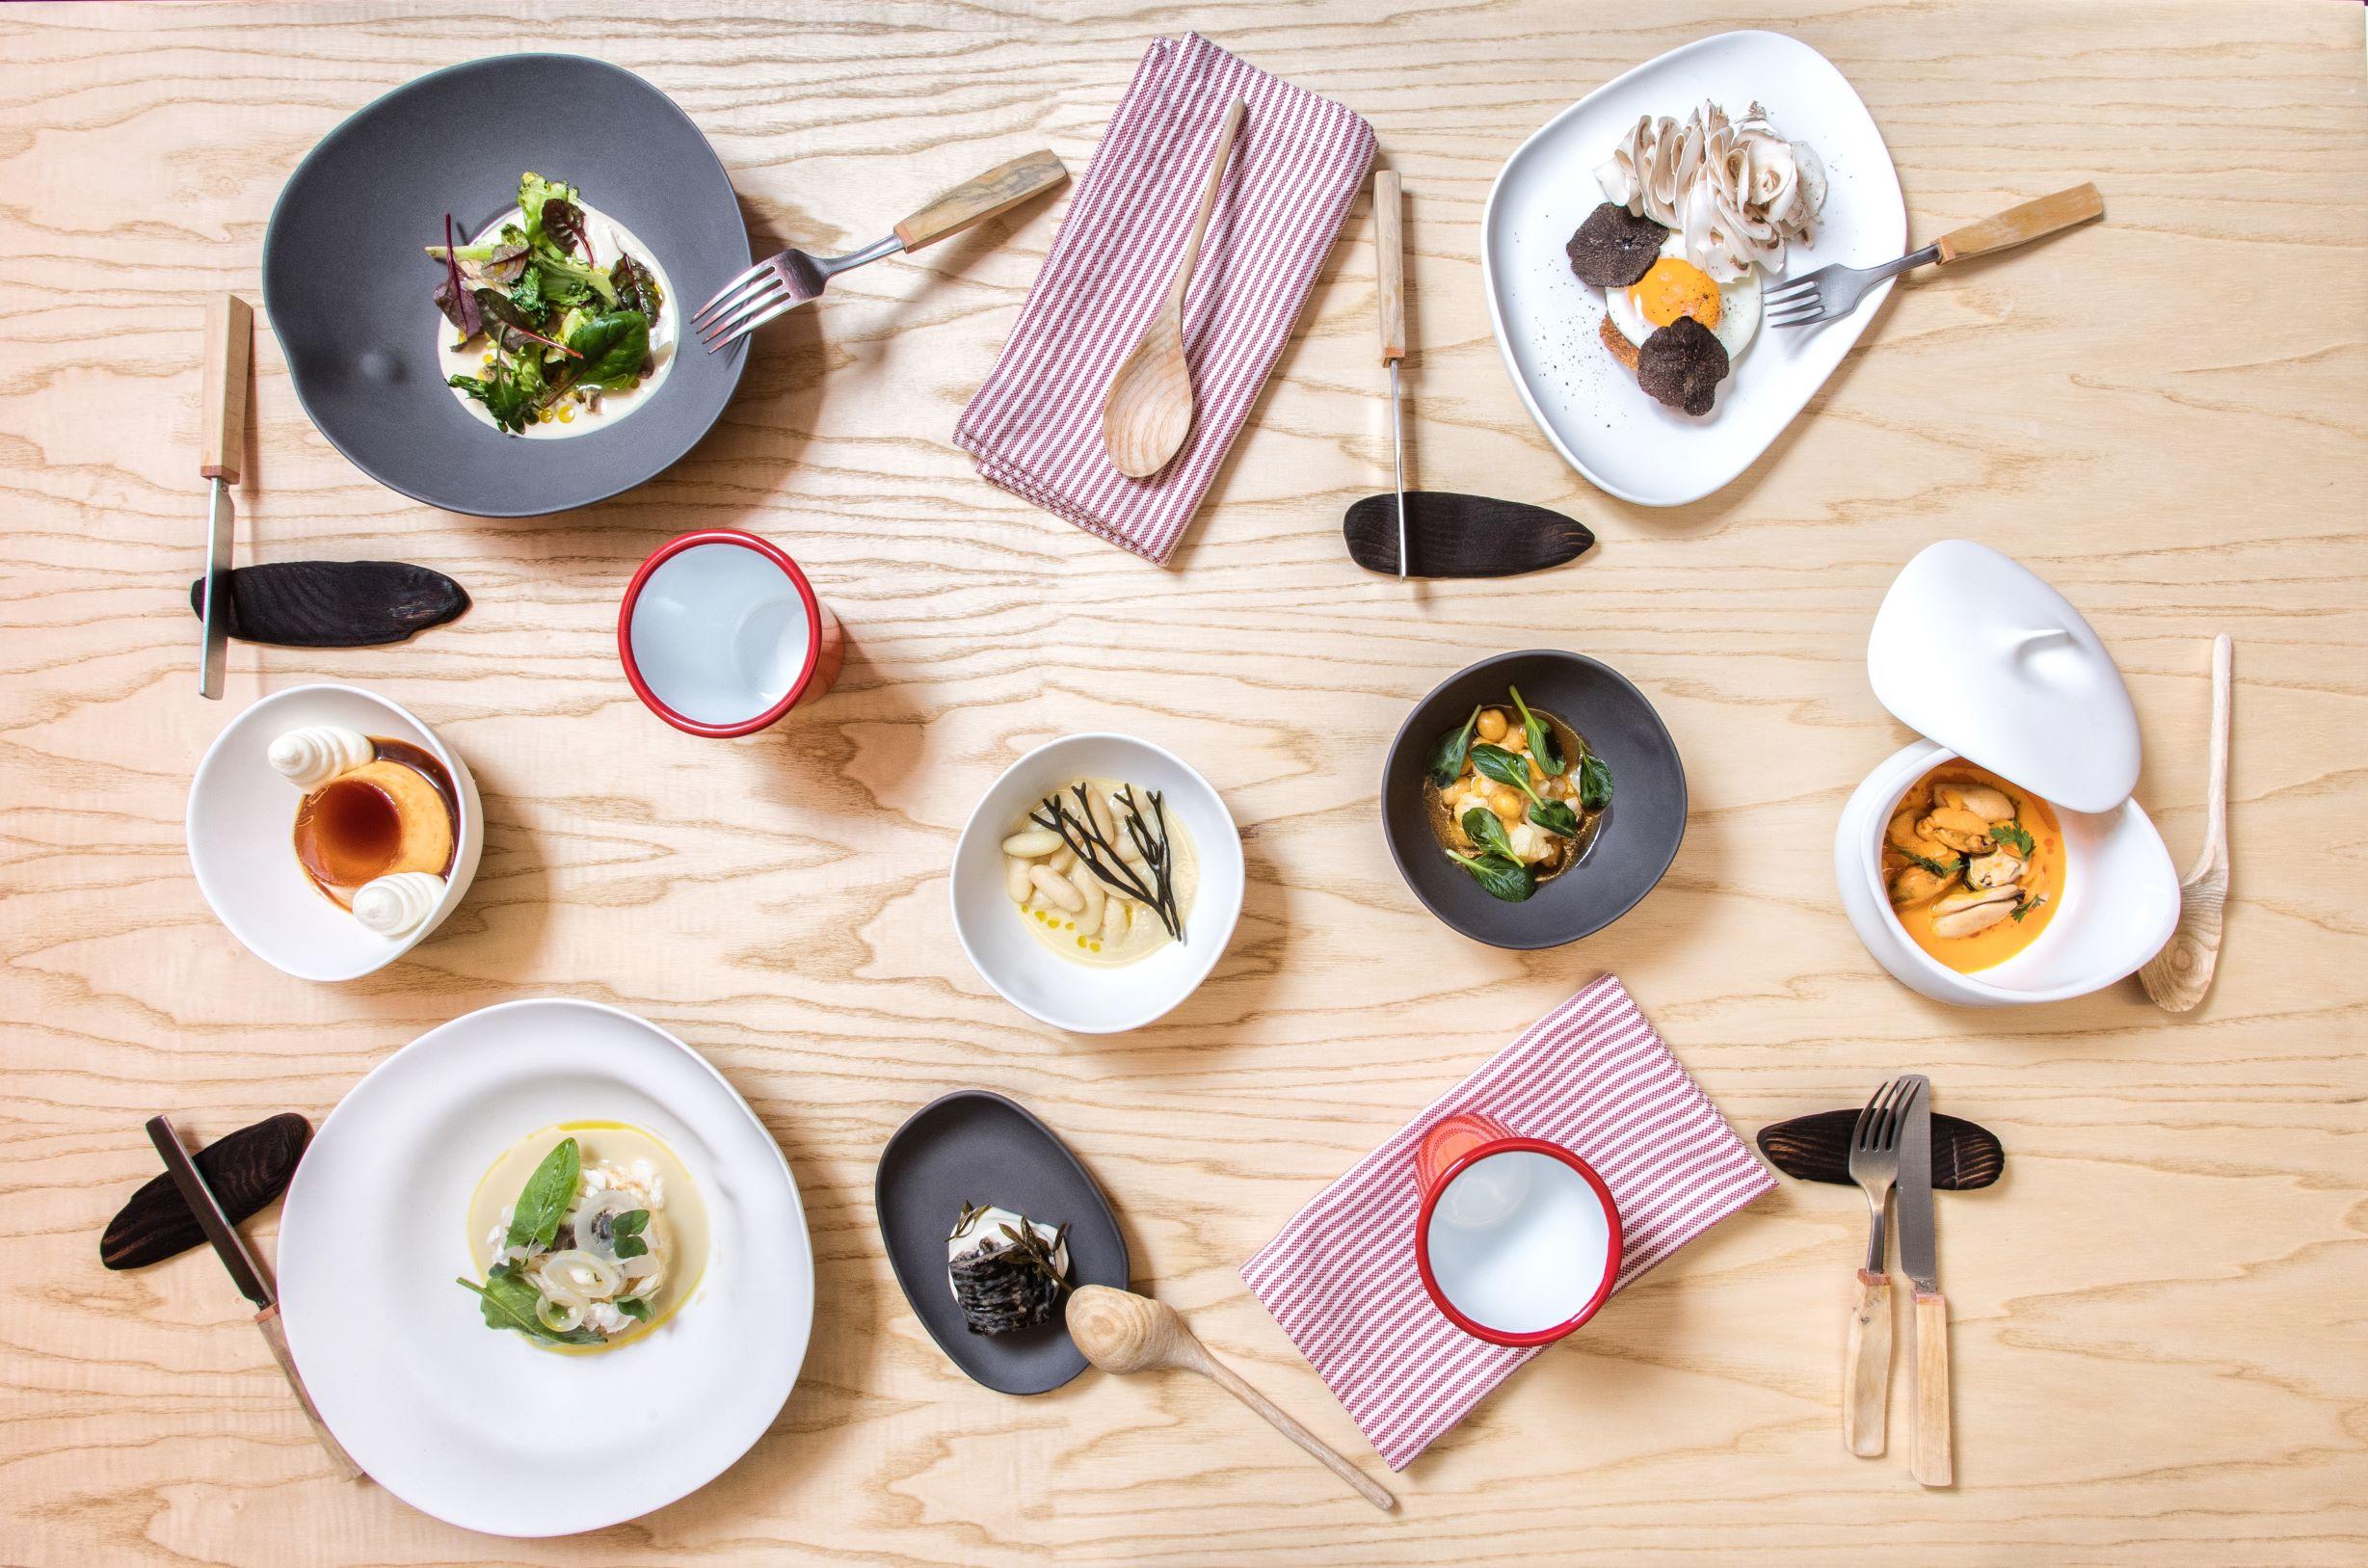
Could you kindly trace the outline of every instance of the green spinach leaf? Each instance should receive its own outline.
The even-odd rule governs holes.
[[[1460,824],[1467,837],[1483,852],[1498,854],[1508,860],[1519,860],[1502,821],[1492,811],[1483,808],[1471,808],[1461,815]]]
[[[478,1296],[485,1323],[493,1329],[515,1331],[545,1342],[569,1344],[597,1344],[606,1342],[599,1332],[583,1326],[561,1334],[545,1326],[536,1313],[541,1293],[507,1262],[492,1268],[484,1287],[456,1276],[456,1283]]]
[[[1612,796],[1612,778],[1609,766],[1590,749],[1584,749],[1581,757],[1577,774],[1580,803],[1587,811],[1600,811],[1608,806]]]
[[[1544,830],[1561,837],[1576,838],[1581,829],[1581,819],[1577,811],[1565,801],[1539,799],[1530,806],[1527,814],[1530,821]]]
[[[1535,759],[1541,772],[1550,777],[1562,776],[1567,765],[1560,744],[1550,724],[1530,710],[1516,688],[1507,687],[1523,723],[1530,756]]]
[[[1534,797],[1529,784],[1529,764],[1521,757],[1501,747],[1484,742],[1471,747],[1470,759],[1479,773],[1495,782],[1517,788]]]
[[[1499,854],[1491,853],[1478,858],[1451,855],[1489,894],[1503,901],[1519,902],[1528,900],[1536,890],[1536,876],[1527,865]]]
[[[583,358],[574,381],[621,389],[632,385],[650,358],[648,318],[636,311],[619,310],[589,316],[573,329],[567,345]]]
[[[1471,737],[1480,708],[1477,704],[1463,727],[1441,736],[1435,745],[1427,765],[1428,774],[1432,782],[1442,789],[1453,784],[1462,774],[1470,745]]]
[[[576,1141],[570,1136],[554,1147],[530,1176],[519,1194],[506,1236],[506,1244],[511,1247],[549,1248],[573,1199],[580,1175],[580,1153]]]

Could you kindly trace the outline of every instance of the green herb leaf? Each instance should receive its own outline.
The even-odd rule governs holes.
[[[1588,811],[1600,811],[1608,806],[1612,796],[1612,777],[1608,765],[1590,748],[1583,752],[1578,768],[1578,778],[1580,805]]]
[[[610,1223],[614,1257],[622,1261],[648,1255],[649,1247],[643,1236],[650,1215],[647,1209],[634,1209],[616,1215]]]
[[[649,319],[637,311],[620,310],[596,314],[584,320],[570,332],[567,346],[583,358],[575,378],[578,384],[593,384],[619,388],[632,385],[650,359]]]
[[[2035,852],[2035,846],[2032,836],[2016,822],[2010,821],[1994,825],[1990,828],[1990,835],[1994,841],[2013,848],[2021,858],[2029,859]]]
[[[2028,896],[2018,901],[2010,917],[2018,923],[2028,915],[2044,903],[2046,899],[2044,895],[2038,896]]]
[[[527,1180],[515,1206],[506,1239],[508,1247],[549,1248],[574,1197],[580,1174],[580,1153],[576,1141],[570,1136],[554,1147]]]
[[[1466,761],[1471,737],[1480,707],[1476,705],[1464,726],[1457,731],[1443,734],[1435,745],[1427,766],[1430,780],[1441,788],[1449,787],[1461,776]]]
[[[1452,856],[1490,895],[1506,902],[1519,902],[1528,900],[1536,890],[1536,877],[1528,865],[1499,854],[1491,853],[1477,859],[1456,854]]]
[[[493,1329],[515,1331],[545,1342],[574,1344],[599,1344],[606,1342],[598,1331],[582,1327],[561,1334],[545,1327],[536,1314],[541,1293],[507,1262],[491,1270],[484,1287],[458,1277],[455,1282],[478,1296],[485,1323]]]
[[[617,1300],[614,1304],[622,1314],[638,1321],[647,1323],[652,1319],[652,1312],[649,1303],[638,1296]]]
[[[1471,808],[1461,815],[1460,824],[1467,837],[1485,853],[1493,853],[1508,860],[1518,861],[1506,830],[1494,812],[1483,808]]]
[[[542,289],[542,274],[532,267],[526,267],[511,292],[510,302],[519,311],[539,325],[547,315],[549,305]]]
[[[1495,745],[1481,743],[1471,748],[1471,761],[1478,772],[1495,782],[1521,789],[1534,801],[1539,798],[1529,784],[1529,763],[1519,756]]]
[[[1581,819],[1577,811],[1567,803],[1556,800],[1539,800],[1529,809],[1528,815],[1530,821],[1548,832],[1566,837],[1575,838],[1581,830]]]
[[[1530,711],[1516,688],[1507,687],[1522,719],[1530,756],[1535,759],[1541,772],[1550,777],[1560,777],[1568,766],[1560,745],[1550,724]]]
[[[528,370],[524,360],[498,360],[488,379],[458,375],[451,377],[448,385],[484,404],[499,429],[515,434],[521,432],[536,411],[543,384],[539,367]]]
[[[1911,852],[1902,851],[1909,862],[1935,876],[1946,878],[1953,876],[1962,867],[1963,862],[1959,860],[1943,863]]]

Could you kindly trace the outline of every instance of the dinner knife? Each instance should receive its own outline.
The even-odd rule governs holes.
[[[241,1293],[259,1309],[253,1319],[295,1394],[318,1442],[350,1480],[363,1474],[324,1424],[297,1369],[288,1346],[274,1289],[182,1144],[166,1115],[149,1118],[146,1129],[175,1185]]]
[[[234,510],[229,488],[239,482],[253,329],[253,309],[243,299],[225,293],[208,306],[202,381],[200,475],[209,482],[205,590],[203,594],[200,695],[219,700],[224,686],[228,630],[228,586],[234,526]]]
[[[1390,373],[1398,578],[1403,581],[1409,577],[1407,516],[1403,471],[1402,420],[1400,399],[1400,363],[1406,355],[1403,300],[1403,270],[1400,176],[1392,170],[1376,173],[1373,193],[1378,306],[1382,359]]]
[[[1953,1485],[1947,1303],[1937,1285],[1930,1112],[1931,1088],[1928,1077],[1912,1076],[1915,1087],[1901,1137],[1895,1202],[1900,1265],[1914,1287],[1913,1319],[1915,1346],[1913,1475],[1926,1487]]]

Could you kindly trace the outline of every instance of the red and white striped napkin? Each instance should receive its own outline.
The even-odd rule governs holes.
[[[1375,135],[1366,121],[1343,106],[1259,70],[1198,35],[1154,40],[1097,149],[1016,328],[992,372],[958,421],[954,438],[988,480],[1154,562],[1164,562],[1186,527],[1285,344],[1372,158]],[[1109,463],[1100,433],[1109,379],[1163,302],[1195,215],[1218,122],[1235,96],[1247,106],[1188,292],[1182,329],[1196,397],[1196,418],[1179,455],[1150,480],[1128,479]]]
[[[1617,979],[1606,974],[1542,1019],[1302,1209],[1239,1272],[1393,1470],[1400,1470],[1537,1350],[1501,1347],[1468,1335],[1440,1313],[1422,1287],[1412,1244],[1421,1199],[1413,1163],[1418,1143],[1437,1122],[1460,1110],[1485,1111],[1517,1134],[1560,1143],[1590,1162],[1610,1188],[1622,1219],[1625,1245],[1615,1291],[1775,1185],[1773,1177],[1730,1127],[1645,1020]]]

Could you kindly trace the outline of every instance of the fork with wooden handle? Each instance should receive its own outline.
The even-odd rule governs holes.
[[[1927,263],[1947,264],[2006,250],[2103,216],[2102,197],[2091,182],[2027,202],[1950,232],[1929,246],[1890,262],[1863,269],[1833,264],[1769,288],[1763,298],[1767,323],[1772,327],[1808,327],[1850,313],[1868,289],[1890,277]]]
[[[1849,1176],[1867,1194],[1871,1211],[1868,1255],[1856,1275],[1844,1361],[1843,1427],[1846,1446],[1854,1455],[1876,1456],[1885,1452],[1892,1328],[1889,1278],[1886,1270],[1887,1205],[1898,1175],[1901,1118],[1913,1083],[1908,1079],[1894,1079],[1879,1086],[1861,1112],[1853,1131],[1849,1159]]]

